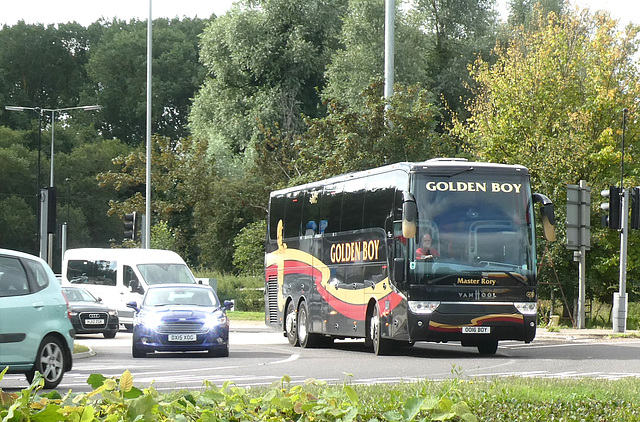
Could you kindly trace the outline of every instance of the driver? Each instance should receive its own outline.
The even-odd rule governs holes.
[[[428,232],[423,235],[421,245],[416,251],[416,259],[430,259],[434,257],[439,257],[440,255],[437,249],[433,245],[432,247],[433,239],[431,233]]]

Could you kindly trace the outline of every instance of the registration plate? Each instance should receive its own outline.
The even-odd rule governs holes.
[[[490,332],[490,327],[488,326],[464,326],[466,327],[462,327],[462,333],[465,334],[489,334]]]
[[[196,341],[197,339],[197,335],[195,334],[169,334],[168,337],[168,341],[182,342],[189,341]]]
[[[105,320],[103,319],[89,319],[85,320],[85,322],[86,325],[103,325],[105,322]]]

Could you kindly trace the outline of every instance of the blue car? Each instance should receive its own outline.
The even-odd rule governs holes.
[[[229,305],[221,304],[214,290],[209,285],[161,284],[149,286],[139,306],[136,302],[130,302],[126,305],[135,310],[133,322],[132,353],[134,358],[141,358],[152,352],[180,352],[205,351],[212,356],[229,356],[229,323],[226,312]]]

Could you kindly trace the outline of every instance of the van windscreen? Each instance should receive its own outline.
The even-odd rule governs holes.
[[[180,283],[197,283],[187,266],[179,263],[169,264],[157,264],[139,264],[137,267],[145,281],[149,285],[157,284]]]
[[[73,284],[86,284],[95,285],[116,286],[117,265],[117,261],[99,260],[69,260],[67,268],[67,279]]]

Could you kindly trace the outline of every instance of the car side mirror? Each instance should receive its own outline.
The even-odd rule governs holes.
[[[131,301],[126,303],[126,307],[134,309],[137,312],[135,313],[139,312],[139,310],[138,305],[136,301]]]
[[[224,308],[227,310],[232,311],[234,308],[234,301],[232,300],[225,300],[224,303]]]

